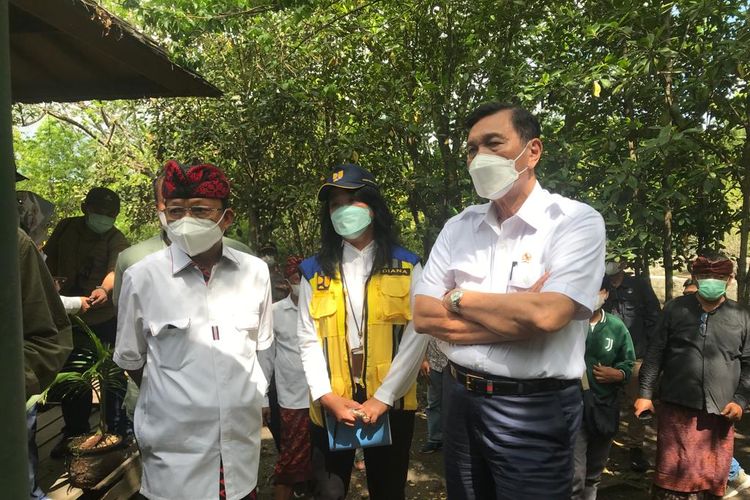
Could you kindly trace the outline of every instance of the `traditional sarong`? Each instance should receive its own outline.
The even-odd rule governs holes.
[[[281,423],[281,440],[280,451],[274,472],[276,483],[290,486],[308,480],[312,478],[311,448],[309,429],[310,423],[308,409],[288,409],[281,407],[280,411]]]
[[[226,495],[224,475],[223,468],[223,463],[220,462],[220,466],[219,489],[219,500],[226,500],[227,496]],[[257,500],[257,487],[247,495],[240,500]]]
[[[676,492],[691,493],[705,492],[720,497],[724,495],[728,474],[733,452],[734,424],[722,416],[663,402],[658,411],[657,448],[657,458],[654,484],[660,488]]]

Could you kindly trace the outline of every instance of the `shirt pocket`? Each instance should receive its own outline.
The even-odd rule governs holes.
[[[456,288],[476,289],[476,285],[481,285],[489,271],[489,263],[483,265],[479,262],[475,260],[458,260],[455,262],[451,262],[448,269],[453,275]]]
[[[237,352],[241,352],[246,357],[253,357],[256,351],[259,328],[259,312],[255,311],[239,315],[234,320],[234,327],[236,339],[238,344],[238,348]]]
[[[324,337],[334,337],[344,332],[338,332],[337,317],[337,305],[335,295],[330,291],[321,291],[319,292],[314,290],[311,297],[310,308],[310,314],[315,324],[319,336]]]
[[[539,280],[544,272],[544,268],[542,264],[538,263],[523,262],[519,262],[513,266],[509,284],[509,288],[519,291],[527,290]]]
[[[380,280],[380,297],[379,318],[385,322],[395,324],[405,324],[411,319],[410,302],[410,296],[409,296],[411,281],[410,276],[391,276],[383,275]]]
[[[190,318],[183,318],[169,321],[149,323],[149,329],[153,340],[152,345],[152,353],[155,358],[156,365],[162,368],[174,370],[179,370],[189,362],[188,356],[190,339],[189,336]]]

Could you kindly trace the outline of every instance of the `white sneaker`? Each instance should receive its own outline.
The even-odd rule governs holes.
[[[741,492],[749,488],[750,488],[750,476],[748,476],[742,468],[735,479],[728,482],[727,487],[726,493],[723,498],[732,498],[736,496]]]

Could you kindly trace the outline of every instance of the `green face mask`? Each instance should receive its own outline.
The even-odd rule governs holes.
[[[698,294],[705,299],[709,301],[715,301],[721,298],[726,292],[727,282],[719,279],[697,279],[698,289]]]
[[[109,230],[114,226],[115,219],[101,214],[89,213],[86,217],[86,223],[87,227],[97,234],[101,234],[105,233]]]
[[[363,234],[372,221],[372,217],[369,208],[353,205],[348,205],[337,208],[331,215],[331,219],[335,232],[345,239],[354,240]]]

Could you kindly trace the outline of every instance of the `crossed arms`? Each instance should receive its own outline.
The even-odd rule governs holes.
[[[563,293],[551,292],[538,293],[546,279],[546,274],[526,293],[505,294],[465,291],[461,301],[460,314],[449,311],[442,301],[426,295],[416,295],[414,306],[414,322],[415,330],[453,344],[487,344],[528,339],[537,335],[555,332],[565,327],[574,317],[579,305]]]

